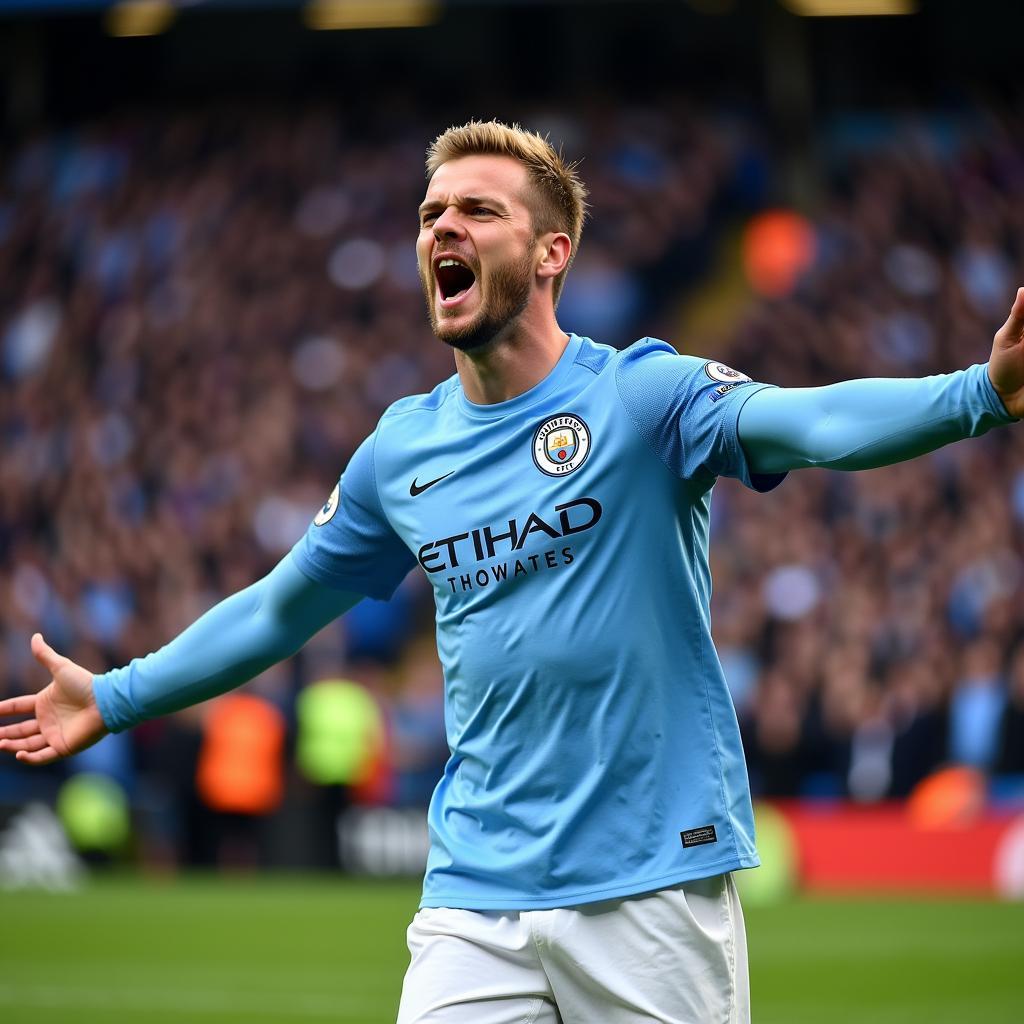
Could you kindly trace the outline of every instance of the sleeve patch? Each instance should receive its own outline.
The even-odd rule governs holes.
[[[705,374],[713,381],[728,384],[735,384],[750,381],[750,377],[719,362],[710,361],[704,364]]]
[[[313,522],[315,526],[322,527],[332,519],[338,509],[340,502],[340,484],[336,484],[327,501],[314,517]]]
[[[730,383],[724,383],[719,385],[709,392],[709,397],[712,402],[717,402],[729,392],[744,383],[749,382],[749,378],[744,378]]]

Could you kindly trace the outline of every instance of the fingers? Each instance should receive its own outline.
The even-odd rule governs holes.
[[[37,695],[31,694],[10,698],[0,701],[0,716],[20,714],[34,714],[35,710]]]
[[[35,633],[31,639],[31,649],[34,656],[52,675],[68,660],[60,655],[47,644],[40,633]]]
[[[4,739],[0,740],[0,751],[6,751],[16,753],[20,751],[24,751],[33,752],[41,750],[49,745],[42,735],[37,733],[37,734],[21,739]]]
[[[1015,344],[1024,338],[1024,287],[1019,287],[1017,292],[1007,320],[999,332],[1005,339],[1004,343]]]
[[[0,741],[7,739],[18,739],[39,733],[39,728],[37,720],[33,718],[25,721],[2,727],[0,727]]]
[[[40,732],[38,723],[34,718],[26,721],[0,728],[0,751],[5,751],[17,754],[21,751],[36,752],[44,749],[49,745]]]
[[[44,765],[57,761],[60,757],[59,753],[48,745],[37,751],[18,751],[16,754],[16,759],[21,762],[34,765]]]

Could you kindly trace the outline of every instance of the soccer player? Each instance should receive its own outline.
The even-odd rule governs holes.
[[[41,692],[0,702],[0,714],[31,717],[0,729],[0,745],[28,764],[48,763],[146,719],[219,694],[294,653],[305,640],[364,596],[385,599],[416,564],[433,586],[451,755],[429,807],[430,850],[422,901],[408,934],[411,958],[399,1012],[399,1022],[747,1022],[749,1017],[744,929],[731,872],[757,865],[750,799],[735,715],[710,635],[708,530],[711,486],[723,474],[765,491],[798,467],[868,468],[903,460],[1024,415],[1024,287],[995,338],[989,364],[926,379],[856,381],[793,391],[755,382],[719,362],[679,355],[663,342],[645,338],[621,352],[561,330],[554,309],[582,231],[585,191],[575,172],[541,137],[491,121],[452,128],[432,144],[416,247],[432,330],[453,349],[457,374],[430,392],[394,403],[356,453],[306,534],[266,578],[220,603],[160,651],[96,677],[32,637],[32,651],[53,677]]]

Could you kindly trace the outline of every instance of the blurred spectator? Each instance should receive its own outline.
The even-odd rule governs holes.
[[[1001,655],[997,646],[990,640],[974,642],[965,650],[960,675],[952,698],[950,726],[950,754],[957,763],[979,768],[989,768],[994,763],[997,752],[998,730],[1005,700],[1003,681],[1001,677]]]
[[[886,690],[889,717],[894,730],[892,758],[892,778],[890,794],[897,797],[907,797],[917,784],[938,768],[946,759],[948,725],[943,700],[943,679],[937,666],[919,657],[893,665],[886,679]]]
[[[1011,774],[1024,775],[1024,644],[1018,644],[1010,663],[1008,694],[1007,700],[1003,708],[999,731],[998,752],[994,767],[997,772]]]
[[[387,796],[387,778],[383,756],[385,749],[385,734],[381,706],[369,688],[353,680],[338,678],[325,678],[312,683],[303,690],[297,701],[296,761],[300,774],[307,784],[305,793],[312,833],[313,866],[324,868],[336,867],[338,863],[337,825],[339,816],[352,802],[359,788]]]
[[[211,704],[203,722],[203,738],[196,771],[197,794],[211,814],[207,836],[214,853],[211,862],[224,866],[253,866],[267,860],[261,849],[260,834],[262,822],[280,806],[284,793],[284,751],[286,724],[280,711],[265,698],[241,690],[221,697]]]

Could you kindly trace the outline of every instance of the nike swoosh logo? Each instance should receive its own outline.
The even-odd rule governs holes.
[[[452,475],[456,471],[451,471],[443,475],[422,485],[418,485],[416,478],[411,482],[409,494],[413,497],[417,496],[436,484]]]

